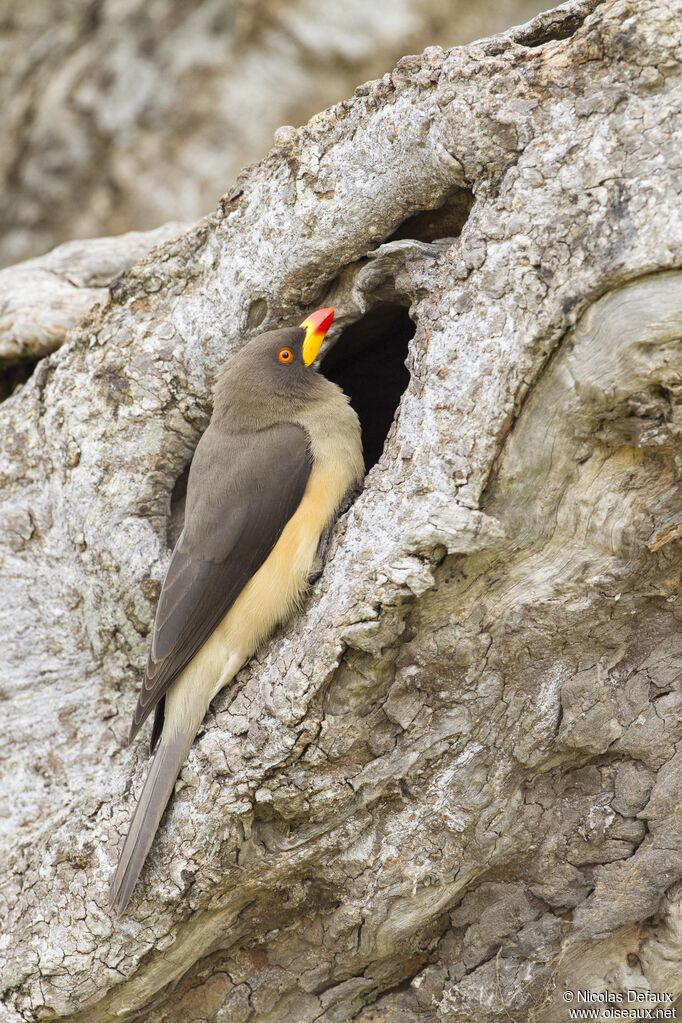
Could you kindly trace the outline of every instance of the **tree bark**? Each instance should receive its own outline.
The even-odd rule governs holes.
[[[536,15],[543,0],[371,0],[188,0],[3,0],[0,17],[3,68],[0,96],[0,267],[32,257],[65,240],[155,227],[172,218],[193,221],[211,210],[216,198],[245,165],[266,154],[278,126],[303,123],[318,110],[348,95],[358,82],[384,74],[405,52],[418,52],[431,43],[453,47]]]
[[[207,219],[121,275],[109,296],[2,407],[4,708],[2,833],[12,848],[2,888],[3,1020],[273,1023],[486,1023],[501,1019],[553,1023],[567,1019],[563,991],[645,989],[682,995],[681,709],[679,616],[682,281],[680,23],[674,3],[576,0],[502,36],[448,52],[433,47],[286,136]],[[146,766],[147,748],[124,744],[171,537],[182,514],[181,481],[207,417],[215,370],[246,338],[332,304],[340,315],[328,366],[353,381],[368,436],[380,432],[374,409],[394,374],[398,336],[408,348],[409,380],[364,491],[335,530],[324,573],[303,609],[215,702],[189,759],[126,918],[117,922],[106,909],[107,886]]]
[[[6,397],[30,375],[39,359],[62,346],[69,333],[96,304],[106,302],[117,279],[122,273],[150,252],[154,246],[183,233],[190,225],[173,222],[147,232],[130,232],[120,236],[65,243],[47,254],[0,271],[0,398]]]

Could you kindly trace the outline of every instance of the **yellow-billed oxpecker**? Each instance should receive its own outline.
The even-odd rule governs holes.
[[[249,341],[223,368],[215,385],[213,416],[197,447],[189,473],[184,527],[175,547],[159,599],[147,666],[131,728],[131,741],[153,709],[155,714],[152,732],[152,751],[156,749],[120,858],[111,889],[111,905],[119,914],[125,910],[180,770],[212,699],[234,676],[283,618],[299,603],[318,565],[325,538],[347,494],[358,486],[364,473],[359,421],[340,388],[321,375],[313,365],[335,314],[332,309],[323,309],[309,316],[299,327],[269,331]]]

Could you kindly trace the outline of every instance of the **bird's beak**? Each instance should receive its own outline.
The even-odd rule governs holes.
[[[324,308],[313,313],[303,321],[300,325],[306,332],[302,348],[302,357],[305,365],[310,366],[317,357],[326,334],[332,324],[335,313],[333,308]]]

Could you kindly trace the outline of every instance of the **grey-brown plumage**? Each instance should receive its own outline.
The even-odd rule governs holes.
[[[255,432],[234,433],[226,450],[224,431],[209,427],[200,442],[191,467],[186,508],[186,525],[177,543],[159,601],[147,667],[130,732],[133,739],[146,718],[187,663],[223,617],[247,581],[264,562],[301,499],[310,474],[311,461],[305,429],[286,421]]]
[[[359,421],[339,388],[318,374],[312,364],[333,314],[323,309],[296,328],[270,332],[250,341],[225,367],[215,388],[213,417],[197,448],[189,475],[184,528],[173,553],[158,605],[147,667],[131,728],[132,739],[152,710],[156,710],[151,747],[158,746],[130,827],[111,888],[111,904],[120,914],[126,907],[179,772],[211,699],[227,684],[277,624],[302,599],[321,536],[330,525],[348,491],[357,485],[363,474]]]

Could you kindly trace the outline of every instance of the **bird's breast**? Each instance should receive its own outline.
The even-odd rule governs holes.
[[[354,412],[344,403],[343,416],[304,424],[309,434],[313,465],[302,499],[265,561],[246,584],[227,613],[169,692],[169,705],[178,703],[178,721],[191,714],[199,692],[206,703],[231,679],[239,668],[257,649],[273,630],[300,602],[307,587],[307,580],[315,561],[320,536],[333,520],[346,493],[362,478],[363,468],[359,424]],[[193,692],[191,703],[185,704]]]
[[[234,674],[236,664],[241,665],[252,655],[280,621],[289,615],[300,602],[307,587],[307,580],[315,561],[320,536],[330,523],[350,485],[347,474],[328,462],[316,462],[313,467],[302,499],[294,514],[289,520],[267,559],[247,583],[200,653],[202,661],[209,659],[213,663],[229,665],[229,677]],[[214,669],[208,695],[209,700],[228,681],[224,673],[216,673]]]

